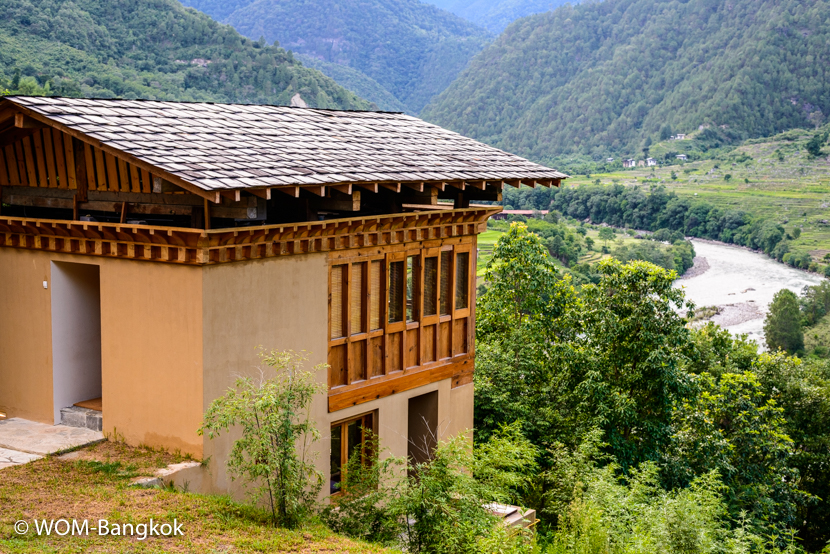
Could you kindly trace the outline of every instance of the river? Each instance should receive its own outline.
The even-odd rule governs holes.
[[[676,280],[675,287],[684,287],[687,297],[699,308],[707,306],[717,306],[720,312],[710,319],[735,335],[744,334],[757,342],[761,349],[765,349],[763,326],[765,317],[774,294],[783,288],[787,288],[800,295],[804,286],[819,284],[823,277],[789,267],[764,255],[738,247],[697,240],[692,240],[696,252],[695,267],[689,270],[686,277]]]

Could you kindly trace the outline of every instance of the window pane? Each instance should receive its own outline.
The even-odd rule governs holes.
[[[371,262],[370,271],[371,271],[370,280],[370,293],[371,297],[370,316],[370,330],[381,329],[381,309],[382,287],[382,279],[381,275],[382,263],[380,260]]]
[[[455,309],[464,309],[468,307],[468,297],[469,285],[468,281],[469,267],[469,253],[458,253],[456,259],[456,286]]]
[[[419,268],[419,256],[410,256],[407,258],[406,277],[406,311],[407,321],[411,322],[418,319],[418,289],[420,273]]]
[[[330,494],[337,492],[341,481],[341,440],[342,426],[339,425],[331,429],[331,441],[330,464]]]
[[[451,271],[452,251],[443,251],[441,254],[441,287],[440,310],[441,315],[450,315],[451,311]]]
[[[342,462],[347,463],[348,459],[351,459],[355,451],[362,443],[362,433],[361,429],[362,423],[362,419],[350,423],[347,428],[347,459]]]
[[[363,291],[363,279],[366,262],[352,264],[351,269],[350,292],[350,306],[351,316],[350,320],[351,326],[350,330],[351,334],[356,334],[365,332],[365,327],[363,321],[363,311],[365,295]]]
[[[403,304],[404,286],[405,270],[403,261],[398,261],[389,263],[388,304],[388,321],[391,323],[403,321]]]
[[[331,272],[331,338],[333,339],[345,336],[345,326],[344,309],[345,305],[344,298],[345,273],[346,269],[345,265],[333,266]]]
[[[424,306],[423,308],[425,316],[437,315],[437,299],[438,288],[437,284],[438,276],[438,257],[429,257],[425,258],[424,277]]]

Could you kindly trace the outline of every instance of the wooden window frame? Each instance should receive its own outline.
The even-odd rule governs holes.
[[[395,251],[341,256],[331,260],[329,266],[329,338],[331,334],[331,273],[335,267],[346,265],[344,291],[346,336],[329,340],[330,364],[339,366],[329,376],[329,391],[338,391],[350,386],[455,362],[457,358],[472,354],[473,345],[472,332],[475,296],[475,240],[446,244],[431,244],[408,245]],[[363,314],[365,331],[353,335],[351,331],[351,288],[353,267],[365,262],[362,282],[364,303]],[[404,274],[402,297],[403,321],[389,323],[389,267],[392,262],[403,262]],[[427,257],[437,257],[436,292],[436,315],[424,316],[425,262]],[[381,261],[380,320],[380,329],[371,330],[371,263]],[[468,308],[455,309],[458,253],[468,253],[467,290]],[[412,255],[418,259],[417,275],[418,285],[414,291],[413,306],[417,312],[417,319],[408,322],[406,313],[407,261]],[[449,314],[441,315],[442,288],[441,281],[443,252],[450,252],[449,285]],[[465,319],[467,328],[466,346],[456,344],[456,320]],[[346,352],[341,351],[333,358],[331,348],[344,347]],[[362,356],[364,367],[359,368],[360,359],[356,360],[352,353]],[[380,344],[368,341],[382,336]],[[365,350],[355,352],[355,348]]]
[[[472,250],[472,245],[460,245],[453,250],[453,268],[452,287],[451,291],[452,297],[452,310],[454,318],[469,317],[471,313],[471,305],[474,298],[472,284],[474,281],[474,274],[472,270],[473,257]],[[457,261],[459,253],[467,253],[467,308],[457,309],[455,304],[456,295]]]
[[[376,434],[378,427],[378,410],[367,412],[330,423],[330,432],[333,437],[335,428],[338,428],[340,433],[340,484],[344,482],[347,473],[346,469],[348,462],[348,426],[352,423],[371,417],[369,426],[361,426],[361,439],[360,444],[365,445],[367,437],[367,430],[371,433]],[[342,488],[330,495],[337,496],[342,494]],[[331,465],[329,465],[329,487],[331,487]],[[371,457],[372,452],[367,449],[365,455]],[[329,441],[329,448],[331,448],[331,438]]]

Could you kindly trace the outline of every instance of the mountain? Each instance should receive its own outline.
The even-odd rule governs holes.
[[[726,128],[735,139],[768,136],[790,128],[819,125],[830,111],[830,0],[687,0],[609,0],[563,7],[516,21],[492,44],[473,59],[459,78],[421,113],[425,119],[512,152],[543,162],[569,154],[589,155],[598,159],[610,154],[634,155],[648,142],[666,134],[687,133],[703,126]]]
[[[372,106],[318,71],[305,67],[284,49],[249,40],[229,26],[217,23],[207,16],[171,0],[3,0],[0,4],[0,88],[26,94],[57,94],[69,96],[111,97],[228,102],[285,104],[298,92],[310,106],[347,109],[368,109]]]
[[[381,111],[400,112],[407,112],[407,107],[375,80],[361,72],[348,66],[324,61],[304,54],[296,54],[296,58],[306,66],[313,68],[334,79],[337,83],[361,97],[376,105]]]
[[[466,66],[469,60],[487,44],[491,37],[484,29],[436,7],[413,0],[231,0],[221,3],[216,0],[183,0],[188,4],[234,26],[242,34],[255,39],[262,37],[269,42],[278,41],[283,48],[329,63],[347,66],[368,76],[396,98],[411,113],[417,113],[437,94],[444,90]],[[320,64],[321,71],[328,72],[331,66]]]
[[[434,0],[432,3],[480,26],[495,34],[499,34],[512,22],[523,17],[552,10],[566,3],[568,0],[456,0],[447,2],[446,0]]]

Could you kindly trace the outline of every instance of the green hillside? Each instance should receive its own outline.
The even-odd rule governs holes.
[[[254,39],[264,38],[270,43],[277,41],[286,49],[331,63],[347,66],[361,72],[381,85],[412,113],[417,113],[437,94],[444,90],[466,66],[469,60],[485,46],[491,37],[485,30],[452,14],[415,0],[255,0],[232,0],[222,3],[211,0],[184,0],[188,4],[232,25],[243,34]],[[321,65],[320,69],[327,73],[329,66]]]
[[[57,94],[69,96],[143,98],[151,99],[286,104],[298,91],[309,105],[328,108],[368,109],[371,105],[317,71],[304,67],[285,50],[249,40],[234,30],[172,0],[3,0],[0,4],[0,88],[26,94]]]
[[[446,5],[445,9],[479,25],[496,34],[501,33],[509,24],[518,19],[534,14],[546,12],[566,3],[566,0],[456,0]],[[439,2],[433,1],[432,3],[440,6]]]
[[[324,61],[304,54],[296,54],[296,58],[306,66],[316,69],[335,80],[339,84],[361,97],[373,103],[382,111],[407,112],[407,107],[375,80],[361,72],[348,66]]]
[[[572,152],[600,159],[610,154],[635,155],[648,139],[656,140],[665,127],[676,133],[688,133],[706,124],[715,129],[725,126],[736,139],[767,136],[792,128],[820,124],[830,111],[830,86],[828,68],[830,61],[830,0],[734,0],[729,2],[645,0],[608,0],[569,6],[515,21],[492,45],[475,57],[460,77],[422,112],[423,118],[507,150],[542,162]]]

